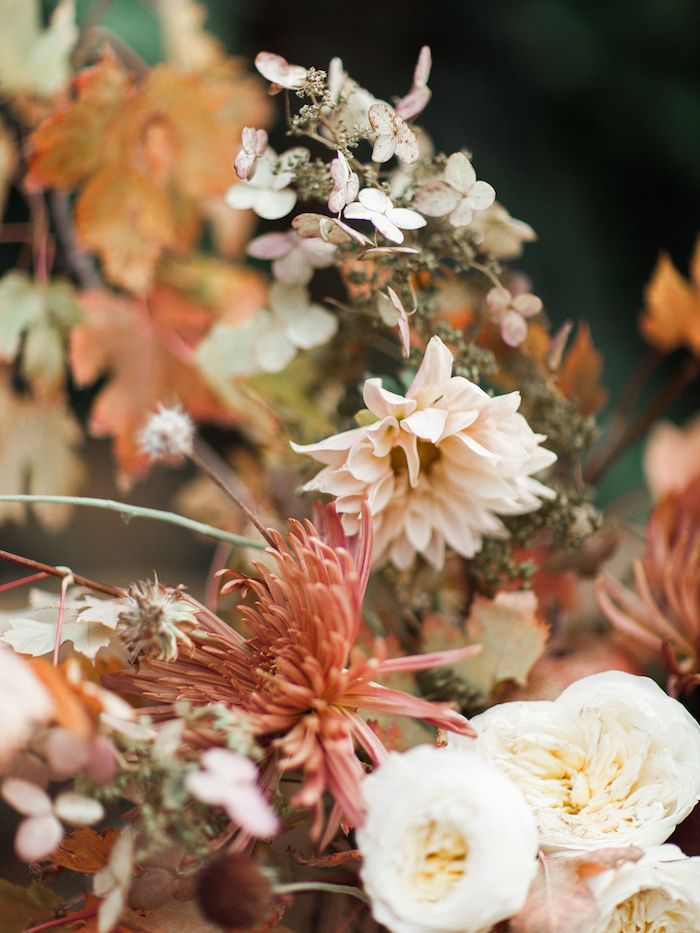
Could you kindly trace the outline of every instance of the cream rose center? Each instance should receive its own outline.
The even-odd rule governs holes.
[[[697,913],[681,900],[671,899],[668,893],[662,889],[651,888],[641,890],[617,905],[606,926],[599,933],[697,933]]]
[[[408,873],[408,880],[415,899],[424,902],[437,902],[443,899],[460,879],[465,875],[469,850],[465,838],[454,826],[431,820],[413,829],[413,857]]]

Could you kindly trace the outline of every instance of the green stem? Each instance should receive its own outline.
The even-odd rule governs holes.
[[[305,882],[298,882],[274,886],[274,894],[300,893],[317,891],[321,891],[344,894],[354,897],[366,904],[369,905],[370,901],[367,895],[362,891],[356,887],[317,881],[311,881]]]
[[[246,538],[174,513],[101,498],[62,496],[18,494],[14,495],[0,495],[0,502],[48,503],[90,507],[117,512],[127,521],[133,518],[147,518],[181,526],[215,539],[225,541],[238,546],[259,549],[265,549],[267,543]]]

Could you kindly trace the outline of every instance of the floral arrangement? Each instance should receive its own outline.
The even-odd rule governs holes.
[[[152,68],[92,17],[78,30],[72,0],[61,0],[44,26],[36,3],[0,3],[0,198],[21,202],[27,220],[1,226],[2,241],[17,244],[16,266],[0,280],[0,516],[20,522],[29,508],[48,532],[64,527],[77,507],[160,521],[217,543],[200,597],[175,580],[95,581],[72,569],[1,550],[10,598],[32,586],[22,606],[0,613],[0,795],[15,815],[14,855],[31,869],[29,885],[0,880],[2,933],[206,933],[217,930],[377,930],[399,933],[668,933],[700,930],[700,843],[694,809],[700,797],[700,725],[695,717],[700,676],[700,438],[697,420],[681,428],[657,420],[700,371],[699,252],[687,281],[663,254],[647,288],[640,326],[657,357],[678,353],[677,375],[643,406],[647,374],[635,374],[604,429],[595,421],[607,398],[599,380],[603,361],[585,324],[552,329],[545,307],[514,263],[536,233],[499,203],[466,149],[443,155],[416,121],[430,102],[431,53],[422,47],[408,92],[389,104],[355,82],[337,57],[322,71],[261,51],[252,75],[203,29],[203,10],[191,0],[155,0],[167,60]],[[595,505],[596,484],[615,460],[652,428],[645,452],[651,511],[643,527]],[[188,463],[196,469],[167,512],[128,502],[131,486],[149,472]],[[89,471],[81,451],[86,434],[112,439],[120,500],[81,496]],[[267,134],[279,100],[292,146],[278,155]],[[199,428],[219,427],[213,447]]]

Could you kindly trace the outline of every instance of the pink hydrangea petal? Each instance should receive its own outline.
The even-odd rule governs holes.
[[[438,181],[427,184],[417,191],[413,199],[413,204],[420,213],[433,217],[445,216],[453,210],[461,200],[459,193],[443,181]]]
[[[523,316],[515,311],[507,311],[503,315],[500,321],[500,333],[503,340],[508,346],[516,347],[522,344],[527,335],[527,324]]]
[[[513,301],[513,306],[516,311],[524,317],[532,317],[542,312],[543,304],[541,300],[538,296],[528,293],[516,295]]]
[[[290,236],[289,232],[274,232],[257,237],[250,242],[246,250],[247,254],[254,258],[269,260],[273,260],[278,259],[286,255],[294,248],[296,239],[295,235]]]
[[[228,801],[227,811],[234,821],[238,823],[246,832],[257,838],[266,838],[275,834],[279,828],[279,822],[278,818],[261,793],[256,787],[243,787],[237,788]]]
[[[462,227],[470,224],[474,217],[474,211],[468,202],[467,198],[463,198],[449,216],[449,220],[452,226],[457,227]]]
[[[512,300],[512,296],[509,290],[503,287],[496,287],[491,289],[486,296],[486,301],[490,309],[495,312],[501,312],[506,310],[511,304]]]
[[[32,783],[21,778],[10,777],[3,782],[1,792],[3,799],[18,812],[28,817],[40,817],[50,813],[53,809],[51,800],[44,790]]]
[[[273,263],[272,270],[277,281],[290,286],[305,286],[312,280],[314,270],[305,253],[300,247],[291,250],[284,256]]]
[[[44,859],[53,852],[60,843],[64,835],[63,827],[55,816],[49,814],[44,816],[30,817],[22,821],[17,831],[14,844],[16,853],[21,860],[28,863]]]
[[[307,70],[301,66],[291,65],[281,56],[267,52],[259,52],[255,59],[255,66],[259,73],[270,82],[289,89],[296,89],[302,87],[306,80]]]
[[[326,268],[331,266],[334,262],[336,251],[335,245],[319,239],[307,239],[302,241],[301,248],[311,265],[315,268]]]
[[[55,815],[65,822],[78,826],[90,826],[104,817],[104,808],[100,802],[92,798],[73,792],[68,791],[60,794],[56,799],[53,807]]]

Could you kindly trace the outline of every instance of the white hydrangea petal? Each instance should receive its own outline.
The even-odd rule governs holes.
[[[29,863],[41,860],[49,856],[58,846],[63,838],[64,832],[62,825],[52,814],[42,816],[30,817],[22,821],[15,836],[15,850],[19,858],[24,862]]]
[[[507,311],[502,315],[499,327],[501,336],[504,342],[511,347],[519,347],[527,337],[527,324],[522,315],[515,311]]]
[[[426,226],[426,221],[424,217],[415,210],[404,208],[393,208],[388,211],[386,215],[390,221],[400,228],[405,230],[410,229],[418,229]]]
[[[449,156],[446,164],[444,176],[446,182],[463,195],[467,194],[476,180],[476,174],[471,162],[463,152],[456,152]]]
[[[241,182],[231,186],[227,191],[224,197],[225,201],[230,207],[238,209],[250,209],[254,208],[258,200],[260,192],[258,188],[254,187],[248,182]]]
[[[389,198],[380,190],[373,188],[363,188],[358,195],[359,202],[367,209],[372,212],[383,213],[392,206]]]
[[[353,202],[345,207],[343,212],[346,219],[367,220],[372,221],[376,213],[358,202]]]
[[[397,146],[396,138],[392,135],[378,135],[375,141],[372,152],[372,160],[379,163],[384,163],[390,160],[396,152]]]
[[[51,800],[44,790],[36,785],[21,778],[10,777],[3,782],[1,792],[3,799],[18,812],[26,816],[39,817],[51,813],[52,809],[52,804]]]
[[[421,214],[433,217],[442,217],[453,211],[462,198],[454,188],[442,181],[437,181],[428,184],[419,189],[414,196],[412,203]]]
[[[279,219],[287,215],[293,208],[296,202],[297,198],[296,192],[290,189],[284,189],[279,191],[269,190],[261,190],[253,206],[253,208],[260,217],[267,220],[274,220]]]
[[[290,233],[277,232],[260,236],[252,240],[248,245],[246,252],[250,257],[267,260],[276,260],[288,254],[295,247],[295,242],[294,237],[290,237]]]
[[[255,351],[257,360],[263,371],[270,373],[280,372],[293,360],[297,353],[296,348],[286,333],[282,330],[270,330],[256,342]]]
[[[56,816],[68,823],[78,826],[88,826],[94,824],[104,817],[104,808],[100,802],[84,795],[73,792],[63,792],[55,800],[53,809]]]
[[[272,83],[288,89],[294,90],[302,87],[307,80],[307,70],[301,66],[291,64],[281,56],[264,51],[257,54],[255,60],[255,67],[263,77]]]
[[[272,270],[277,281],[292,286],[298,285],[303,286],[307,285],[312,279],[314,270],[305,251],[299,247],[295,247],[282,257],[273,263]]]
[[[395,148],[395,152],[398,158],[404,163],[409,165],[417,162],[420,156],[420,148],[418,138],[414,132],[407,126],[404,126],[397,135]]]
[[[288,322],[286,330],[287,335],[293,344],[300,349],[308,349],[326,344],[337,332],[338,324],[337,318],[325,308],[317,304],[311,304],[304,313],[299,315],[294,321]]]
[[[404,238],[403,234],[397,225],[387,216],[383,214],[375,214],[372,218],[372,222],[377,230],[384,236],[391,241],[399,244],[403,242]]]
[[[476,181],[471,187],[466,197],[467,203],[476,211],[482,211],[493,205],[495,198],[495,189],[488,183],[484,181]]]
[[[527,318],[537,315],[542,311],[543,305],[542,300],[536,295],[528,293],[524,293],[516,296],[513,301],[513,306],[518,313]]]
[[[468,226],[474,218],[474,211],[468,202],[467,198],[463,198],[450,214],[448,219],[451,225],[455,227],[461,227]]]
[[[393,135],[395,128],[396,114],[393,108],[389,105],[383,102],[377,102],[370,107],[368,113],[368,118],[371,126],[374,132],[380,135]]]

